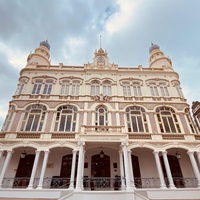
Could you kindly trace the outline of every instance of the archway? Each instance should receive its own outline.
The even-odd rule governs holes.
[[[173,178],[174,184],[177,188],[184,187],[184,184],[183,177],[181,169],[178,158],[176,156],[172,155],[167,155],[168,160],[171,172]],[[160,158],[163,171],[164,176],[166,181],[166,184],[168,187],[169,183],[167,179],[167,174],[164,163],[163,157],[161,156]]]

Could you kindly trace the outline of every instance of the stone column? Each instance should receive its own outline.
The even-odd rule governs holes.
[[[35,157],[32,171],[30,179],[29,184],[27,188],[28,189],[33,189],[33,185],[36,171],[37,169],[39,159],[40,151],[36,151],[36,153]]]
[[[130,171],[130,172],[131,186],[134,187],[135,187],[134,178],[133,169],[132,162],[131,151],[128,151],[128,159]]]
[[[82,170],[83,166],[83,163],[84,149],[85,142],[81,141],[78,143],[79,147],[79,153],[78,164],[77,177],[76,186],[76,190],[81,190],[82,188],[82,176],[83,168]]]
[[[126,142],[122,142],[121,146],[122,146],[124,158],[125,173],[126,181],[126,190],[130,190],[133,188],[131,188],[130,173],[128,158],[127,151],[127,147],[128,143]]]
[[[200,167],[200,152],[199,151],[195,153],[197,153],[198,162]]]
[[[46,168],[49,154],[49,151],[47,150],[44,151],[44,156],[43,163],[41,171],[39,183],[37,189],[42,189],[43,187],[43,182]]]
[[[115,111],[116,115],[115,118],[116,116],[116,125],[119,126],[120,126],[120,121],[119,108],[118,103],[115,103],[115,104],[116,113]]]
[[[3,166],[3,161],[2,156],[3,158],[3,152],[5,151],[1,150],[0,151],[0,172],[1,170],[1,166]]]
[[[82,166],[82,176],[81,174],[82,180],[82,189],[84,189],[83,181],[84,173],[84,167],[85,155],[86,151],[84,149],[83,153]]]
[[[162,152],[165,168],[167,173],[167,175],[169,182],[169,188],[175,188],[175,187],[172,176],[169,164],[167,156],[167,152],[165,151]]]
[[[7,153],[7,155],[3,166],[2,169],[0,176],[0,189],[2,187],[2,183],[4,178],[5,173],[7,169],[11,158],[14,151],[12,150],[8,150]]]
[[[124,177],[125,179],[124,174],[124,167],[123,158],[122,151],[119,151],[119,155],[120,167],[121,183],[121,189],[124,190],[125,190],[125,182]]]
[[[153,152],[155,159],[157,168],[160,181],[160,188],[166,188],[166,184],[165,183],[163,174],[160,162],[159,153],[160,152],[155,151]]]
[[[87,123],[88,113],[86,110],[88,109],[88,102],[85,102],[84,105],[83,120],[83,125],[85,125],[86,127]]]
[[[198,189],[200,186],[200,176],[197,164],[194,157],[194,152],[192,151],[188,151],[187,153],[189,156],[192,166],[196,179],[197,177],[198,185]]]
[[[73,150],[73,156],[71,169],[70,184],[69,188],[72,189],[74,189],[74,179],[75,173],[76,161],[76,157],[77,151],[75,150]]]

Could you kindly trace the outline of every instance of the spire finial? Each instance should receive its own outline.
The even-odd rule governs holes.
[[[101,34],[100,36],[100,49],[101,47]]]

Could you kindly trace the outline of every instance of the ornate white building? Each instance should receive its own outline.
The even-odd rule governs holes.
[[[10,102],[8,114],[0,134],[0,199],[47,199],[74,200],[85,199],[89,200],[104,198],[105,200],[113,198],[117,200],[180,199],[200,199],[200,135],[191,118],[188,104],[182,92],[178,73],[173,70],[171,59],[165,56],[157,44],[152,44],[149,50],[149,66],[123,67],[110,63],[107,52],[101,48],[95,52],[93,62],[80,66],[50,65],[50,46],[47,41],[43,41],[35,51],[28,56],[26,66],[21,70],[17,89]]]

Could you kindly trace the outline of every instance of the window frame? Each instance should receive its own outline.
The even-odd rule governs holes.
[[[75,132],[76,130],[77,119],[78,111],[76,106],[70,105],[64,105],[62,106],[61,106],[57,109],[55,121],[54,126],[54,131],[57,132]]]
[[[146,114],[145,109],[139,106],[128,106],[125,111],[126,115],[127,127],[128,132],[135,133],[148,133],[149,131],[148,123]]]
[[[29,106],[28,106],[25,111],[23,117],[20,129],[20,131],[33,132],[41,132],[44,126],[44,123],[47,110],[46,106],[38,104],[34,104]]]
[[[174,109],[171,108],[166,106],[161,106],[156,109],[156,112],[157,120],[161,134],[162,133],[172,134],[177,133],[181,133],[181,129],[178,120],[177,115],[174,110]]]

